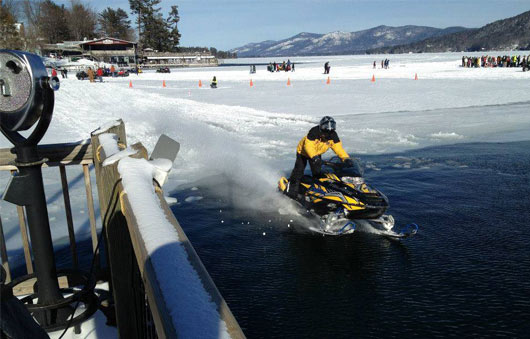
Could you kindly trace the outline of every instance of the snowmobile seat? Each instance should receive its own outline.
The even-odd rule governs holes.
[[[308,184],[310,185],[313,184],[314,180],[313,182],[313,177],[308,175],[304,175],[301,179],[301,183]]]

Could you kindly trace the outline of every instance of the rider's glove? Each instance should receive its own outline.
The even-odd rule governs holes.
[[[320,167],[322,164],[322,160],[320,156],[316,156],[310,159],[312,165],[318,167]]]

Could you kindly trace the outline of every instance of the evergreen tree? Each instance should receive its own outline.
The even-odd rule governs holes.
[[[123,9],[119,8],[115,10],[109,7],[100,13],[99,14],[98,22],[100,28],[98,33],[102,36],[107,36],[125,40],[133,40],[134,33],[131,27],[131,22],[128,18],[127,13]]]
[[[167,21],[168,26],[169,30],[168,39],[168,43],[167,41],[169,51],[176,52],[178,49],[179,44],[181,35],[178,29],[178,23],[180,20],[178,9],[179,6],[173,5],[169,14]]]
[[[129,0],[131,12],[137,16],[138,34],[139,34],[138,41],[141,48],[156,48],[155,44],[153,42],[157,39],[153,39],[155,32],[152,30],[157,30],[155,23],[158,17],[159,11],[160,13],[160,8],[155,8],[155,6],[159,4],[161,0]]]
[[[156,7],[160,2],[160,0],[129,0],[129,2],[132,13],[137,15],[137,20],[139,35],[139,43],[143,49],[148,48],[152,48],[161,52],[172,51],[177,51],[178,46],[180,39],[180,34],[177,25],[180,19],[177,6],[172,6],[168,18],[164,19],[163,15],[160,12],[160,8]]]

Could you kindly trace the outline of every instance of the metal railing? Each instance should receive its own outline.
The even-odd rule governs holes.
[[[75,165],[82,166],[86,193],[87,208],[89,217],[93,248],[95,251],[97,242],[97,233],[95,212],[89,166],[93,164],[92,146],[88,140],[83,142],[43,145],[38,148],[40,155],[47,159],[42,167],[58,167],[60,175],[69,240],[69,244],[72,258],[73,269],[77,269],[79,264],[74,228],[74,224],[67,177],[65,166]],[[24,207],[16,206],[17,212],[27,275],[33,273],[34,269],[32,260],[30,240],[28,235],[28,231]],[[14,164],[16,155],[12,153],[10,148],[0,149],[0,171],[10,171],[12,175],[18,170]],[[0,215],[0,250],[2,265],[6,271],[7,275],[6,282],[10,282],[13,277],[9,266],[9,262],[1,219]],[[27,282],[23,287],[14,291],[16,295],[31,293],[33,287],[34,279]]]

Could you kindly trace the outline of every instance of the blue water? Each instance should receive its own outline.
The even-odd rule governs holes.
[[[368,166],[365,175],[367,181],[385,193],[389,198],[391,206],[388,212],[400,223],[417,222],[421,227],[415,237],[400,241],[365,232],[342,237],[325,237],[300,231],[298,220],[289,221],[291,217],[238,209],[231,202],[229,196],[210,193],[207,187],[198,185],[202,200],[191,203],[183,202],[173,207],[173,211],[247,336],[253,338],[295,337],[300,338],[367,338],[528,337],[530,328],[530,141],[510,143],[478,143],[430,148],[398,154],[361,157]],[[191,192],[183,190],[172,194],[182,201]]]
[[[235,183],[216,178],[196,184],[197,192],[185,188],[173,193],[181,202],[172,209],[248,338],[449,338],[529,338],[530,327],[530,141],[507,143],[478,143],[436,147],[396,154],[362,157],[367,181],[388,195],[391,206],[389,210],[399,224],[415,222],[420,225],[419,234],[404,240],[390,239],[361,230],[351,235],[340,237],[321,236],[304,231],[304,219],[276,213],[240,209],[231,200],[234,194],[253,194]],[[80,266],[89,269],[91,257],[91,240],[87,239],[77,244]],[[71,267],[70,248],[64,247],[55,252],[58,267]],[[202,201],[184,202],[190,194],[203,196]],[[14,267],[14,276],[24,273],[23,261]]]

